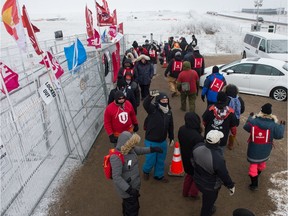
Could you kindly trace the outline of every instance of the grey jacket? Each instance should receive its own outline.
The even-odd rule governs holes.
[[[121,198],[128,198],[131,196],[125,192],[130,186],[135,189],[140,190],[140,177],[138,161],[138,155],[150,153],[150,147],[140,147],[135,145],[140,142],[140,136],[134,133],[133,136],[129,131],[125,131],[120,134],[117,142],[116,149],[121,152],[124,156],[124,166],[121,160],[118,156],[114,155],[111,156],[110,159],[112,170],[112,176],[114,184]]]

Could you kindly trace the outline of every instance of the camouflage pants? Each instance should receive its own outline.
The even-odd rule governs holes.
[[[186,101],[188,96],[189,110],[191,112],[195,112],[195,105],[196,97],[196,93],[186,92],[181,92],[181,110],[186,111]]]

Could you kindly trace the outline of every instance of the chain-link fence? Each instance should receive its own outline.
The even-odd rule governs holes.
[[[15,47],[1,48],[1,61],[19,74],[20,87],[7,95],[2,94],[0,99],[1,107],[0,115],[1,119],[0,151],[1,181],[1,215],[30,215],[57,174],[69,156],[84,160],[103,125],[103,113],[107,103],[108,92],[113,86],[112,81],[113,77],[112,73],[111,54],[116,48],[115,44],[105,44],[103,49],[87,48],[87,60],[76,73],[71,74],[67,68],[67,64],[63,50],[78,38],[86,45],[86,35],[78,35],[58,41],[54,40],[42,42],[42,47],[54,54],[61,66],[65,72],[61,77],[60,85],[56,92],[56,96],[50,104],[46,105],[39,94],[39,88],[49,81],[49,71],[38,63],[41,59],[40,57],[22,53]],[[109,57],[105,68],[102,60],[104,53]]]

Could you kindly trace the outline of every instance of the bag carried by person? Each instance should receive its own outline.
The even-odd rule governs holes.
[[[113,154],[117,156],[118,156],[124,166],[124,157],[122,153],[118,151],[114,148],[109,150],[109,154],[105,156],[104,155],[104,160],[103,165],[105,177],[108,179],[112,179],[112,169],[110,159],[111,155],[113,155]]]
[[[181,85],[181,91],[184,92],[189,92],[190,90],[190,86],[189,82],[182,82]]]
[[[235,97],[237,98],[235,98],[228,96],[230,99],[229,105],[228,106],[234,109],[234,113],[235,113],[237,119],[240,119],[241,111],[241,104],[238,96]]]

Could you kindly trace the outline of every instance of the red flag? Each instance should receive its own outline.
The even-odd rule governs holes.
[[[40,32],[40,29],[31,23],[32,27],[34,31],[34,33],[36,33]],[[22,15],[22,19],[23,27],[26,28],[27,28],[24,20],[23,21],[23,17]]]
[[[5,63],[0,62],[0,73],[2,77],[6,87],[8,93],[13,90],[19,87],[18,76],[18,74],[10,69],[9,67],[4,64]],[[1,86],[1,91],[5,94],[4,86]]]
[[[108,35],[113,38],[115,38],[117,34],[116,28],[118,28],[116,26],[112,25],[109,27]]]
[[[103,4],[103,7],[106,12],[106,13],[110,14],[110,12],[107,1],[106,0],[102,0]]]
[[[101,48],[101,38],[99,33],[95,28],[94,30],[94,36],[87,39],[88,43],[87,45],[90,46],[95,46],[96,49]]]
[[[86,7],[85,13],[86,19],[86,26],[87,34],[89,38],[93,37],[94,39],[93,23],[93,18],[91,10],[88,9],[87,4]]]
[[[35,51],[38,55],[41,55],[43,52],[40,48],[35,34],[31,23],[26,9],[25,5],[23,5],[22,10],[23,16],[23,20],[25,24],[29,38]]]
[[[118,32],[122,34],[124,34],[123,26],[123,22],[121,22],[118,26]]]
[[[108,12],[107,14],[107,11],[95,1],[96,5],[97,17],[98,22],[97,25],[100,26],[108,26],[112,25],[112,18]]]
[[[57,80],[64,72],[64,71],[60,64],[57,61],[49,51],[45,52],[47,53],[44,57],[39,63],[46,66],[46,67],[51,69],[51,70],[54,74]],[[48,58],[47,56],[48,54]]]
[[[14,38],[20,49],[26,52],[26,43],[24,29],[22,23],[21,14],[20,16],[18,6],[16,0],[6,0],[6,1],[3,6],[2,11],[2,20],[6,29],[7,32]]]
[[[112,17],[111,15],[112,20],[111,21],[112,25],[117,25],[117,17],[116,8],[113,12]]]

